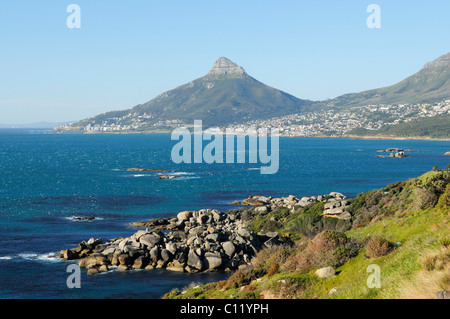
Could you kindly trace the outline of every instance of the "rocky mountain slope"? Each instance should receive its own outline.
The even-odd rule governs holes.
[[[426,63],[422,69],[416,73],[396,84],[386,87],[362,92],[358,93],[346,94],[329,101],[328,105],[333,105],[339,107],[344,107],[356,105],[381,104],[409,103],[413,104],[418,103],[430,103],[442,101],[450,98],[450,52],[430,62]]]
[[[129,110],[105,113],[70,125],[66,130],[84,130],[87,125],[93,126],[98,125],[103,126],[112,125],[130,126],[130,129],[138,130],[147,130],[155,128],[154,123],[164,124],[183,123],[192,125],[194,120],[203,120],[203,126],[219,126],[237,122],[244,122],[251,119],[262,119],[289,114],[302,112],[305,108],[311,105],[312,101],[302,100],[286,93],[263,84],[247,74],[243,68],[225,58],[221,57],[216,61],[211,69],[205,76],[166,92],[147,102],[136,106]]]

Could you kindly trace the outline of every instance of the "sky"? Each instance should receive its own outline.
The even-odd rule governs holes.
[[[259,1],[166,0],[162,1],[144,0],[117,1],[83,0],[16,0],[0,2],[0,123],[66,122],[78,120],[109,111],[127,109],[150,100],[161,93],[205,75],[220,56],[227,57],[244,68],[248,74],[266,84],[303,99],[322,100],[345,94],[391,85],[415,73],[426,63],[450,51],[450,0],[391,0],[301,1],[297,0]],[[366,19],[373,13],[366,10],[370,4],[377,4],[380,9],[381,28],[368,28]],[[67,6],[77,4],[80,9],[80,28],[69,28]]]

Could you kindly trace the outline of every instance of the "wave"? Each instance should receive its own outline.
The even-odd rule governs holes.
[[[2,256],[1,258],[0,256],[0,260],[10,260],[14,258],[11,256]]]
[[[88,216],[69,216],[67,217],[63,217],[67,220],[74,222],[89,222],[102,220],[104,219],[100,217]]]
[[[51,262],[58,262],[62,260],[58,258],[58,253],[53,252],[49,252],[49,253],[40,254],[34,253],[24,253],[18,254],[16,258],[23,259],[29,261]]]
[[[173,180],[185,180],[196,179],[200,179],[200,177],[196,176],[182,176],[184,177],[180,177]]]

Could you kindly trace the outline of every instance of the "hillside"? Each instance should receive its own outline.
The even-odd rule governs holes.
[[[416,178],[388,185],[384,188],[360,194],[348,204],[347,212],[351,215],[351,219],[339,219],[323,213],[331,204],[316,202],[304,207],[296,207],[293,211],[281,208],[268,213],[256,208],[247,209],[243,213],[247,218],[247,227],[255,232],[265,233],[276,231],[286,244],[269,246],[259,252],[249,265],[241,267],[225,281],[186,288],[182,291],[174,290],[164,296],[169,299],[216,298],[252,299],[267,298],[339,298],[435,298],[438,291],[450,289],[450,275],[448,271],[450,264],[450,171],[433,171]],[[369,265],[379,265],[381,273],[381,286],[377,288],[368,288]],[[324,267],[333,267],[330,276],[320,277],[325,272],[315,273]]]
[[[332,100],[328,101],[327,105],[333,105],[337,107],[346,107],[356,105],[381,104],[409,103],[413,104],[418,103],[431,103],[445,100],[450,98],[450,52],[430,62],[426,63],[422,69],[416,73],[396,84],[387,87],[370,90],[358,93],[346,94],[338,97]]]
[[[400,138],[429,138],[450,139],[450,115],[446,114],[433,117],[422,118],[405,123],[401,123],[396,125],[386,125],[377,130],[369,130],[362,128],[354,129],[347,133],[346,136],[361,137],[380,137],[387,138],[391,137]]]

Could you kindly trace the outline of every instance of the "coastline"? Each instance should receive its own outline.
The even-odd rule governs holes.
[[[374,140],[402,140],[423,141],[450,141],[450,138],[443,138],[423,137],[419,137],[421,136],[415,137],[408,137],[388,136],[384,135],[368,136],[346,135],[345,137],[357,140],[357,139]]]
[[[222,212],[215,209],[202,209],[198,211],[183,211],[172,217],[153,219],[149,221],[131,223],[138,231],[128,237],[118,237],[105,242],[100,238],[93,238],[79,243],[77,247],[59,251],[58,257],[66,261],[77,261],[80,268],[87,269],[87,274],[92,275],[116,269],[120,271],[162,269],[179,272],[192,273],[218,271],[230,272],[250,265],[255,256],[263,249],[280,245],[289,245],[293,243],[290,237],[282,236],[276,231],[255,232],[250,225],[254,214],[260,214],[265,215],[279,211],[286,213],[292,213],[297,209],[320,203],[326,206],[322,216],[347,221],[352,217],[345,211],[349,204],[343,194],[335,192],[329,194],[298,198],[294,196],[280,197],[251,196],[241,201],[234,201],[233,205],[243,206],[226,212]]]
[[[334,136],[314,135],[316,136],[295,136],[279,134],[278,137],[299,138],[323,138],[342,139],[365,140],[395,140],[428,141],[450,141],[450,138],[439,138],[423,136],[406,137],[385,135],[365,136],[352,135]],[[48,131],[57,134],[86,134],[90,135],[113,134],[171,134],[173,131],[149,131],[137,132],[133,131],[117,132],[84,132],[80,131],[68,132],[60,132]],[[225,135],[224,133],[220,135]]]

